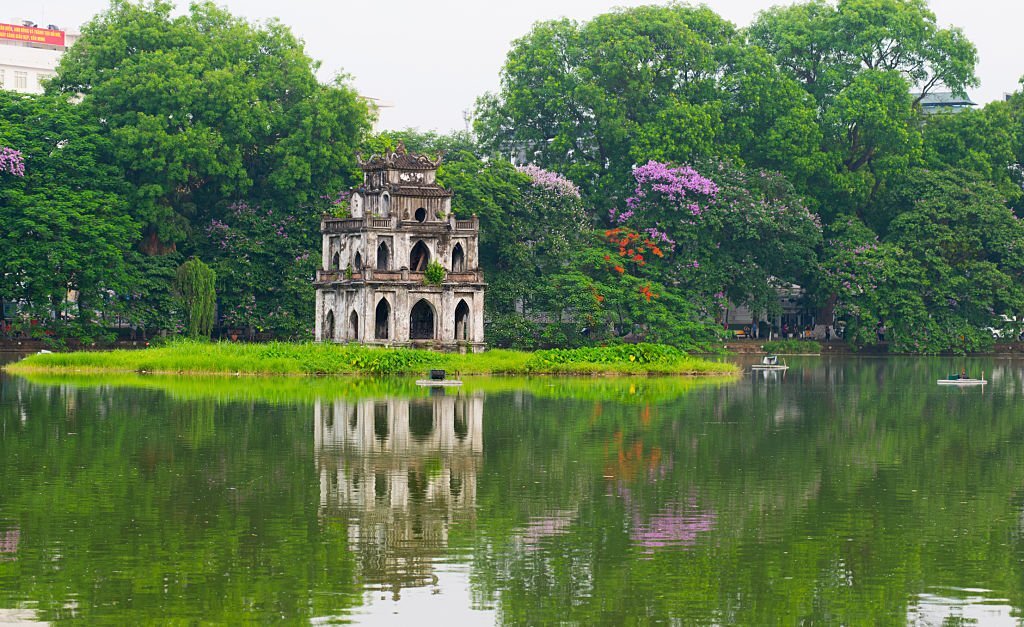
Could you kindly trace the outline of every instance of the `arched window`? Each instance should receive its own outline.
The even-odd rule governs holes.
[[[455,340],[468,340],[470,336],[470,309],[465,300],[460,300],[455,310]]]
[[[333,311],[331,311],[326,314],[324,321],[323,334],[323,339],[326,341],[332,341],[334,338],[334,333],[335,321]]]
[[[410,339],[434,339],[434,312],[433,308],[428,301],[421,299],[412,309],[410,313]]]
[[[412,249],[410,255],[410,262],[409,269],[412,271],[421,272],[425,270],[430,261],[430,251],[426,244],[420,239]]]
[[[465,254],[461,243],[456,243],[456,244],[452,252],[452,272],[457,273],[465,272]]]
[[[374,337],[379,340],[389,338],[389,327],[391,308],[387,300],[382,298],[376,308],[375,316]]]
[[[330,270],[340,270],[340,252],[335,252],[330,265]]]
[[[380,201],[380,212],[383,217],[389,217],[390,213],[390,196],[386,193],[382,193]]]
[[[421,222],[425,222],[427,216],[427,212],[425,208],[420,207],[415,210],[414,217],[416,221]]]
[[[360,272],[363,266],[361,254],[360,252],[356,252],[354,260],[354,269],[356,272]]]
[[[388,246],[386,242],[381,242],[377,250],[377,256],[376,269],[380,271],[385,271],[389,269],[390,253]]]
[[[359,341],[359,325],[358,314],[353,310],[350,315],[349,323],[349,327],[350,339],[354,341]]]

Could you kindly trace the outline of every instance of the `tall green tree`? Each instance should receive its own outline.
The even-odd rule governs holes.
[[[808,173],[820,168],[812,154],[816,132],[806,126],[813,121],[812,103],[793,80],[773,70],[768,55],[746,45],[733,25],[705,7],[672,4],[617,10],[581,24],[567,20],[540,23],[512,46],[502,70],[500,93],[485,96],[478,102],[476,130],[487,147],[561,173],[578,183],[593,206],[606,210],[625,198],[632,187],[629,175],[632,165],[650,160],[685,162],[704,156],[740,157],[747,147],[761,146],[767,159],[787,162],[802,160],[799,167]]]
[[[220,218],[233,200],[244,198],[251,202],[274,202],[290,211],[308,211],[313,201],[350,183],[357,141],[368,128],[368,106],[341,77],[328,86],[318,83],[314,73],[318,65],[305,54],[301,41],[276,20],[254,25],[206,1],[192,4],[187,14],[175,18],[171,2],[113,0],[110,8],[83,26],[81,38],[63,57],[49,91],[82,96],[81,108],[102,127],[111,144],[114,160],[130,185],[129,194],[133,215],[144,227],[143,251],[154,255],[183,244],[187,253],[211,219]]]
[[[0,145],[17,147],[19,163],[8,167],[8,172],[0,174],[0,299],[22,303],[39,325],[62,337],[94,337],[93,314],[119,314],[121,303],[109,295],[126,291],[130,282],[123,253],[138,237],[138,227],[129,214],[124,185],[117,169],[109,164],[111,145],[99,125],[80,108],[61,97],[24,95],[0,90]]]
[[[915,107],[926,94],[945,88],[959,94],[978,83],[974,73],[978,52],[958,28],[939,28],[925,0],[812,0],[798,4],[776,7],[761,13],[747,31],[748,40],[771,54],[778,66],[799,82],[814,101],[821,130],[821,152],[828,156],[830,170],[803,190],[813,195],[829,222],[838,213],[860,212],[875,201],[888,182],[905,173],[920,157],[920,125]]]
[[[953,168],[973,172],[992,183],[1012,207],[1018,205],[1022,199],[1024,178],[1016,152],[1019,134],[1024,133],[1024,124],[1014,119],[1014,111],[1010,102],[997,101],[988,104],[980,110],[969,110],[956,113],[944,113],[926,116],[924,127],[924,164],[931,169]]]

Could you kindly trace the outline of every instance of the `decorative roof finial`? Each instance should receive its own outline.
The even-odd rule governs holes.
[[[400,140],[397,144],[395,150],[395,154],[400,155],[405,155],[407,152],[404,142]]]

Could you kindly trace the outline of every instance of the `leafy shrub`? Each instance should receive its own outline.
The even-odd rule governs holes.
[[[433,285],[438,286],[442,284],[446,276],[446,272],[443,266],[436,260],[432,260],[427,266],[424,272],[424,282],[429,285]]]
[[[686,353],[672,346],[642,343],[633,345],[621,345],[602,347],[584,347],[572,349],[553,349],[536,351],[527,365],[531,370],[542,364],[560,364],[581,363],[604,364],[670,364],[687,357]]]

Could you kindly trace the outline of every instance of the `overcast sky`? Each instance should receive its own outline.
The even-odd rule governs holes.
[[[322,62],[320,78],[327,81],[340,70],[352,76],[358,92],[392,106],[381,110],[380,129],[414,128],[443,131],[465,128],[464,116],[479,95],[497,89],[499,72],[511,41],[527,33],[534,22],[565,17],[583,21],[614,7],[656,4],[650,0],[516,0],[497,2],[485,0],[331,0],[220,0],[216,3],[253,22],[277,17],[305,42],[308,55]],[[940,26],[959,25],[978,48],[980,59],[977,73],[982,85],[969,93],[977,103],[986,103],[1018,89],[1018,80],[1024,73],[1024,0],[930,0]],[[20,13],[13,0],[3,0],[0,20],[29,19],[43,25],[53,23],[74,31],[93,15],[109,6],[107,0],[38,0],[24,3]],[[790,2],[777,0],[708,0],[705,4],[738,26],[746,26],[761,9]],[[188,0],[178,0],[179,9],[187,8]]]

